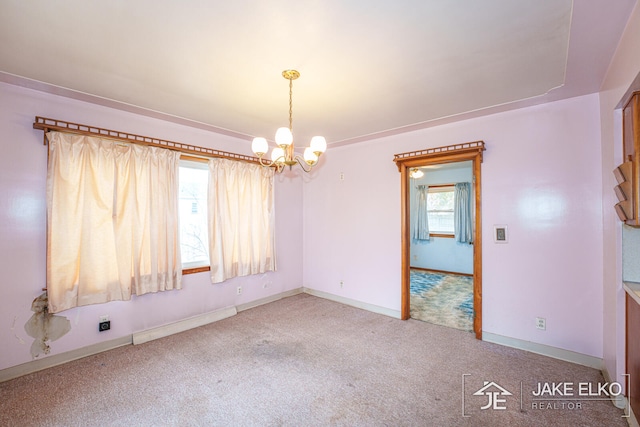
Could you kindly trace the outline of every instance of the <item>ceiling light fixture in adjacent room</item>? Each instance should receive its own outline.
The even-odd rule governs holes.
[[[298,163],[305,172],[309,172],[317,163],[320,155],[326,151],[326,141],[324,137],[320,136],[315,136],[311,139],[310,146],[305,149],[303,155],[295,153],[292,128],[292,92],[293,80],[297,79],[301,74],[295,70],[286,70],[282,72],[283,77],[289,80],[289,127],[281,127],[276,132],[275,139],[277,147],[273,148],[271,155],[271,160],[263,160],[264,155],[268,152],[269,147],[266,139],[262,137],[257,137],[253,139],[252,146],[252,150],[258,157],[262,166],[272,166],[276,167],[277,172],[282,172],[285,166],[289,166],[289,168]]]
[[[409,173],[410,178],[417,179],[418,179],[424,176],[424,172],[422,171],[418,168],[412,168]]]

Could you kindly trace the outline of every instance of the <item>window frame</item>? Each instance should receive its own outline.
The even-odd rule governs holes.
[[[182,155],[180,158],[180,167],[189,167],[193,169],[197,169],[208,170],[208,159],[194,156]],[[188,263],[187,265],[183,262],[182,274],[185,275],[198,273],[210,271],[210,256],[207,265],[200,265],[192,263]],[[182,230],[182,223],[180,226],[180,233]],[[208,234],[208,228],[207,231]]]
[[[430,193],[435,193],[454,192],[455,188],[455,184],[446,184],[430,185],[429,184],[427,198]],[[449,233],[440,231],[434,232],[429,233],[430,237],[447,238],[455,238],[455,230],[453,230]],[[431,212],[450,212],[453,216],[454,212],[453,206],[450,210],[435,210],[427,209],[428,216]]]

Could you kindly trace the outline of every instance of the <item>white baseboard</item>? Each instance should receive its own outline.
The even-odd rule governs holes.
[[[625,409],[625,413],[629,414],[627,410],[628,404],[628,399],[623,395],[618,395],[616,396],[611,396],[611,399],[614,405],[615,406],[620,409]],[[610,383],[614,381],[604,365],[601,371],[606,382]]]
[[[82,358],[123,346],[133,344],[139,344],[214,322],[235,315],[237,312],[280,299],[298,294],[303,292],[302,287],[294,290],[289,291],[234,307],[230,307],[179,321],[171,324],[139,332],[122,337],[79,348],[74,350],[34,360],[15,366],[0,370],[0,383],[5,381]]]
[[[330,300],[344,304],[376,313],[399,319],[401,318],[401,314],[399,310],[394,310],[379,306],[339,296],[325,292],[303,287],[303,292],[311,295]]]
[[[567,350],[528,341],[503,336],[483,331],[482,336],[482,340],[514,348],[520,349],[550,357],[578,364],[600,370],[603,368],[603,359]]]
[[[141,344],[156,339],[164,337],[221,320],[235,315],[239,312],[281,299],[287,297],[302,293],[302,288],[292,290],[288,291],[242,304],[235,307],[229,307],[214,311],[166,325],[151,329],[134,333],[132,339],[134,345]]]
[[[0,370],[0,382],[2,382],[25,375],[56,366],[75,360],[127,345],[132,343],[131,335],[98,343],[66,352],[53,355],[28,362],[8,368]]]
[[[240,312],[262,305],[282,299],[288,297],[303,293],[303,288],[298,288],[293,290],[283,292],[278,294],[263,298],[243,304],[236,306],[238,312]]]
[[[122,346],[132,344],[139,344],[174,334],[230,317],[241,311],[301,293],[305,293],[394,318],[400,318],[400,311],[362,302],[309,288],[303,287],[264,298],[234,307],[230,307],[179,321],[171,324],[139,332],[123,337],[99,343],[36,360],[12,367],[0,370],[0,383],[17,377]],[[494,334],[487,332],[483,332],[483,340],[485,341],[520,349],[602,370],[603,366],[602,359],[558,348]],[[636,424],[631,424],[637,426],[634,415],[630,414]],[[616,406],[624,402],[615,402]]]
[[[631,427],[640,427],[633,411],[629,403],[628,398],[622,395],[619,395],[611,398],[614,405],[618,408],[624,410],[626,420]],[[603,378],[604,376],[605,381],[609,383],[614,382],[605,366],[602,370]],[[627,391],[628,394],[628,388]]]
[[[630,427],[639,427],[639,424],[637,418],[636,418],[634,413],[631,409],[629,406],[628,412],[626,409],[625,412],[628,416],[626,419]]]
[[[133,344],[136,345],[171,335],[191,329],[211,323],[236,315],[237,311],[235,306],[233,306],[189,318],[173,323],[150,329],[133,333],[132,338]]]

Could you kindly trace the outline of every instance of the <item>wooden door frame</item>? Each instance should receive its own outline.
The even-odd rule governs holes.
[[[467,161],[472,161],[474,182],[475,206],[474,237],[473,298],[474,312],[473,330],[477,339],[482,339],[482,257],[481,202],[481,165],[485,148],[483,140],[467,143],[435,148],[394,155],[394,159],[401,174],[401,255],[402,259],[401,268],[401,319],[405,320],[410,317],[410,248],[411,244],[410,223],[409,172],[411,168],[437,164]]]

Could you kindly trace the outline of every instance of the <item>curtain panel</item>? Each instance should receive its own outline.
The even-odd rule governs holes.
[[[73,307],[118,300],[129,300],[132,294],[141,294],[180,288],[182,275],[178,234],[178,163],[180,154],[169,150],[135,145],[124,145],[111,140],[87,136],[50,132],[47,181],[47,289],[49,300],[49,312],[56,313]]]
[[[130,283],[133,288],[131,292],[137,295],[181,288],[182,271],[181,254],[179,240],[178,196],[179,192],[179,165],[180,153],[161,148],[133,145],[125,147],[118,146],[118,155],[116,159],[116,188],[117,192],[115,221],[116,243],[118,250],[118,263],[121,274],[120,279],[121,283]]]
[[[219,283],[233,277],[262,273],[276,270],[275,248],[275,221],[273,183],[274,173],[273,168],[265,168],[259,165],[218,158],[209,160],[210,181],[208,189],[210,269],[212,283]]]
[[[420,241],[430,240],[430,236],[428,220],[428,207],[427,203],[428,193],[428,185],[418,185],[416,188],[416,212],[413,232],[412,236],[413,240]]]
[[[471,188],[470,183],[466,182],[462,183],[456,183],[454,189],[454,237],[456,242],[473,244],[473,236],[472,232],[473,226],[472,210],[471,205]]]

